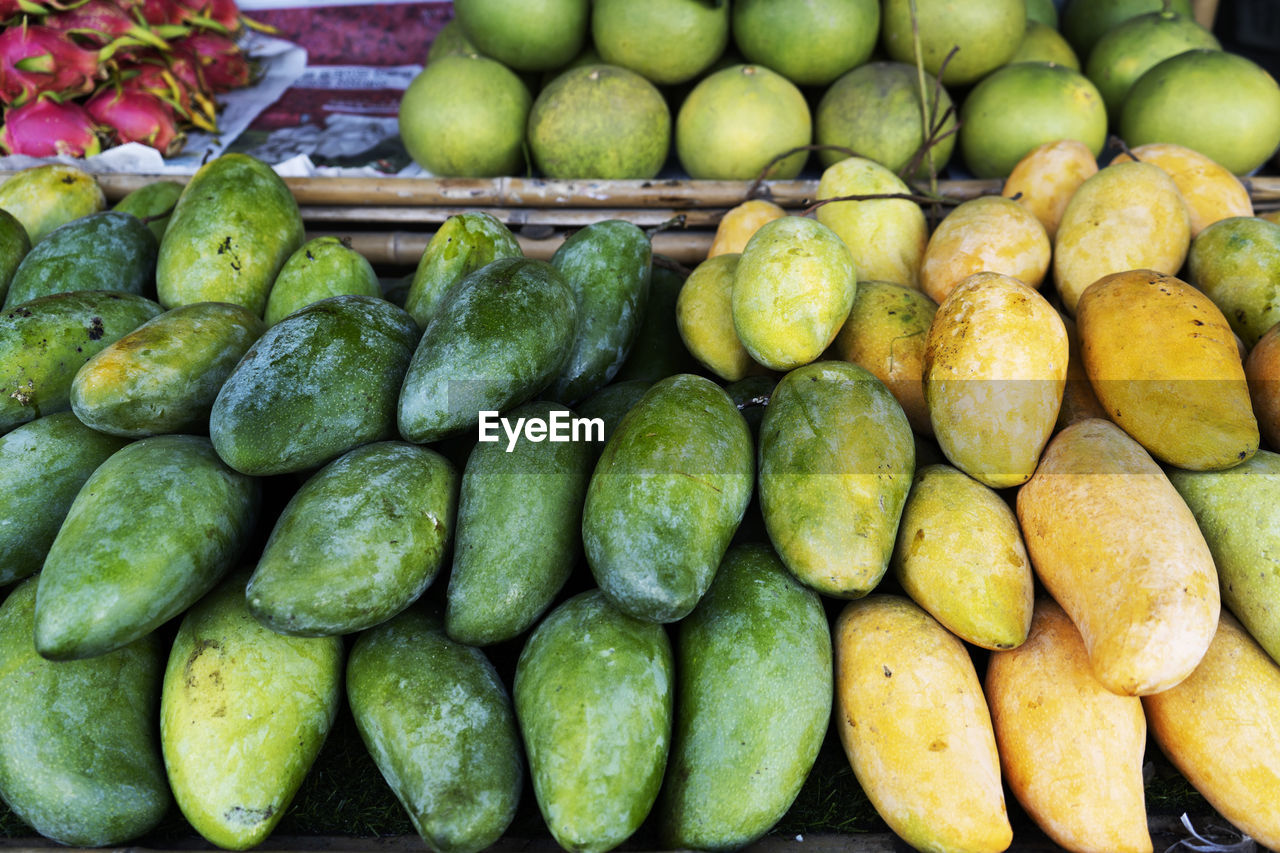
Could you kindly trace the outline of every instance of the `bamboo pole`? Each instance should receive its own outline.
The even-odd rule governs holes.
[[[699,208],[682,210],[671,208],[592,208],[584,209],[435,206],[364,206],[356,207],[335,205],[315,206],[304,205],[299,208],[303,219],[307,223],[349,223],[354,221],[411,224],[439,224],[452,216],[466,212],[486,212],[511,228],[532,225],[542,225],[578,228],[607,219],[624,219],[642,227],[657,226],[683,216],[683,226],[691,228],[714,228],[728,208]]]

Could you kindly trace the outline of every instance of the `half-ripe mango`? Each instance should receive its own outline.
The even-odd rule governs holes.
[[[1005,182],[1002,195],[1016,201],[1032,212],[1044,227],[1050,239],[1054,238],[1068,202],[1082,183],[1099,171],[1094,153],[1083,143],[1072,138],[1041,144],[1029,152],[1014,166]]]
[[[1103,276],[1135,269],[1150,269],[1172,275],[1180,270],[1190,244],[1190,218],[1178,187],[1163,169],[1148,163],[1119,163],[1107,166],[1081,184],[1064,211],[1054,243],[1053,280],[1067,313],[1074,314],[1081,294],[1092,283]]]
[[[1245,372],[1252,405],[1262,437],[1271,448],[1280,450],[1280,323],[1268,331],[1249,352],[1245,364]]]
[[[1231,467],[1249,458],[1258,448],[1259,434],[1236,341],[1221,311],[1204,294],[1179,279],[1149,270],[1136,270],[1105,276],[1086,290],[1079,301],[1077,318],[1084,365],[1096,394],[1110,418],[1159,460],[1192,470],[1213,470]]]
[[[1052,249],[1046,230],[1034,214],[1015,202],[1000,196],[984,196],[961,203],[941,221],[929,239],[921,268],[921,289],[940,304],[956,285],[969,276],[981,272],[993,272],[1010,276],[1033,288],[1039,287],[1048,269]]]
[[[889,282],[867,281],[860,282],[849,316],[832,346],[832,355],[865,368],[885,385],[901,405],[914,431],[928,435],[933,435],[923,392],[922,367],[926,336],[937,310],[937,305],[921,291]]]
[[[1148,828],[1143,773],[1147,726],[1140,698],[1113,694],[1094,675],[1079,631],[1052,598],[1037,600],[1028,640],[1017,648],[990,655],[984,684],[1000,755],[1002,773],[1012,793],[1036,823],[1057,844],[1074,853],[1151,853],[1153,847]]]
[[[734,278],[741,255],[736,253],[722,253],[708,258],[698,265],[685,280],[676,302],[676,326],[687,349],[703,366],[722,379],[732,382],[760,369],[739,339],[734,328],[731,300]]]
[[[1253,216],[1252,200],[1246,187],[1234,174],[1207,156],[1190,148],[1172,143],[1160,142],[1137,146],[1128,153],[1122,152],[1113,159],[1112,163],[1126,162],[1134,159],[1155,165],[1170,175],[1182,196],[1190,217],[1191,234],[1193,238],[1210,225],[1223,219],[1239,216]]]
[[[751,236],[764,224],[787,215],[785,210],[773,202],[763,199],[748,199],[727,211],[721,218],[717,226],[707,257],[711,258],[720,254],[733,253],[740,254]]]
[[[1253,347],[1266,332],[1280,320],[1280,225],[1250,215],[1222,219],[1202,231],[1192,242],[1187,261],[1189,283],[1207,295],[1221,310],[1234,332],[1240,336],[1246,347]]]
[[[883,280],[918,289],[920,268],[928,238],[928,226],[919,204],[909,199],[888,199],[829,202],[818,208],[815,215],[819,221],[834,230],[850,249],[857,267],[859,280]],[[881,164],[861,157],[850,157],[825,169],[819,181],[817,196],[819,200],[846,196],[907,194],[911,191],[900,178]]]
[[[889,827],[915,849],[999,853],[1012,842],[990,714],[972,660],[963,643],[913,602],[901,596],[878,594],[847,604],[835,624],[836,723],[841,741],[860,786]]]
[[[967,642],[988,649],[1014,649],[1026,639],[1030,626],[1035,593],[1032,569],[1015,516],[1007,503],[988,487],[949,465],[930,465],[917,470],[903,513],[891,566],[904,591],[950,631]]]
[[[1094,673],[1107,689],[1123,695],[1145,695],[1168,689],[1189,675],[1199,662],[1214,634],[1220,607],[1218,577],[1210,552],[1191,512],[1158,465],[1140,445],[1109,420],[1089,419],[1073,424],[1057,434],[1046,449],[1036,473],[1017,493],[1016,509],[1028,551],[1040,581],[1071,618],[1083,638]]]
[[[854,261],[845,243],[832,229],[812,219],[788,216],[764,224],[748,242],[739,261],[732,288],[732,313],[736,334],[755,361],[775,370],[789,370],[817,359],[830,344],[848,316],[856,290],[857,274]]]
[[[1198,668],[1178,686],[1142,699],[1150,728],[1155,740],[1177,769],[1221,815],[1263,847],[1275,850],[1280,844],[1280,734],[1280,721],[1275,710],[1280,706],[1280,668],[1229,614],[1223,614],[1216,634]]]
[[[991,488],[1015,486],[1030,478],[1054,427],[1063,395],[1068,359],[1068,341],[1060,316],[1038,292],[1010,276],[986,272],[967,277],[941,304],[927,335],[923,366],[924,392],[935,437],[950,463]]]

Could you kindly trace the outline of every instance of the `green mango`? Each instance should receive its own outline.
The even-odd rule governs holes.
[[[270,629],[295,636],[325,636],[354,633],[387,620],[416,600],[437,576],[453,531],[457,512],[458,477],[455,468],[435,451],[398,441],[372,443],[347,452],[307,480],[285,506],[262,552],[246,591],[250,613]]]
[[[22,224],[32,245],[39,243],[46,235],[61,225],[105,209],[106,199],[103,189],[92,175],[74,166],[56,163],[50,163],[21,170],[0,184],[0,209],[6,210]]]
[[[1222,602],[1275,661],[1280,665],[1280,454],[1260,448],[1250,459],[1229,469],[1217,471],[1189,471],[1170,467],[1165,469],[1169,479],[1195,517],[1217,567]]]
[[[42,296],[71,291],[106,290],[153,296],[157,243],[153,234],[137,217],[127,213],[105,211],[77,219],[52,231],[24,257],[14,274],[4,304],[6,309]]]
[[[707,379],[682,373],[656,383],[629,412],[608,441],[592,475],[584,508],[582,532],[586,556],[599,586],[618,608],[636,618],[673,623],[687,615],[706,591],[750,500],[754,478],[754,463],[750,433],[745,421],[723,389]]]
[[[11,213],[0,208],[0,299],[5,298],[12,278],[19,265],[31,248],[30,239],[22,225]]]
[[[896,533],[914,472],[914,438],[903,410],[887,388],[867,370],[848,362],[820,361],[792,370],[777,383],[761,423],[759,441],[759,497],[768,535],[781,559],[799,580],[824,594],[842,598],[858,598],[867,594],[883,577],[894,549]]]
[[[196,172],[182,192],[160,244],[156,273],[158,300],[167,308],[202,301],[233,302],[262,317],[272,285],[285,260],[304,242],[304,228],[298,206],[284,181],[266,163],[244,154],[228,153],[209,161]]]
[[[500,258],[518,258],[524,256],[519,242],[506,225],[491,214],[481,211],[470,211],[448,217],[432,237],[418,263],[405,298],[405,307],[421,328],[425,329],[438,310],[448,290],[456,283],[482,267]]]
[[[604,442],[608,441],[622,419],[646,393],[653,383],[647,380],[636,379],[612,382],[589,396],[577,406],[578,413],[585,418],[601,418],[604,422]],[[603,444],[598,449],[603,449]]]
[[[396,401],[417,340],[418,330],[408,313],[377,297],[346,295],[329,298],[302,308],[271,328],[251,346],[219,391],[210,414],[209,433],[220,456],[234,469],[254,476],[298,472],[318,467],[362,444],[394,437]]]
[[[575,232],[555,251],[550,262],[577,292],[579,308],[579,330],[565,368],[552,383],[548,392],[551,398],[570,404],[580,401],[608,383],[623,365],[638,335],[648,300],[653,247],[647,234],[631,222],[614,219],[593,223]]]
[[[163,237],[175,206],[184,188],[184,184],[171,180],[154,180],[128,193],[113,206],[114,210],[133,214],[143,221],[151,231],[158,243]]]
[[[163,311],[159,304],[138,295],[104,291],[85,291],[58,294],[39,298],[0,313],[0,434],[35,418],[70,409],[70,389],[76,372],[93,355]]]
[[[124,439],[104,434],[87,427],[71,412],[59,412],[27,423],[0,437],[0,585],[6,585],[39,571],[70,506],[86,480],[101,463],[127,443]]]
[[[312,239],[304,244],[288,258],[277,276],[269,294],[264,316],[267,326],[274,325],[296,310],[328,297],[349,294],[377,297],[382,296],[380,282],[372,266],[364,256],[349,247],[339,237],[328,236]]]
[[[581,551],[581,512],[596,452],[590,441],[517,441],[509,446],[505,436],[494,442],[476,442],[463,472],[453,564],[447,592],[445,624],[448,635],[456,641],[479,646],[510,639],[526,631],[550,605],[568,577]],[[537,401],[520,406],[505,415],[514,423],[520,418],[548,420],[554,410],[573,418],[575,413],[558,404]]]
[[[342,699],[343,649],[341,638],[301,638],[284,636],[261,625],[249,613],[245,603],[245,572],[237,572],[193,606],[181,620],[164,672],[159,719],[162,750],[174,799],[189,823],[205,840],[224,849],[244,850],[262,843],[278,824],[318,754],[335,719]]]
[[[70,407],[81,421],[97,430],[115,435],[134,437],[181,432],[206,433],[210,410],[222,385],[255,340],[266,331],[263,321],[238,304],[206,302],[181,306],[162,313],[92,356],[77,372],[70,388]]]
[[[478,423],[480,411],[503,411],[527,401],[542,390],[562,371],[577,333],[578,315],[575,294],[559,273],[546,262],[523,258],[500,258],[474,272],[450,288],[421,337],[406,374],[399,401],[398,422],[401,435],[411,442],[428,443],[460,432]]]
[[[676,302],[688,272],[669,258],[656,254],[651,267],[649,295],[643,317],[628,356],[614,377],[614,382],[641,380],[651,383],[679,373],[698,373],[702,368],[687,349],[679,333],[676,318]]]
[[[78,847],[116,846],[146,834],[160,823],[172,802],[163,764],[156,722],[160,695],[164,648],[156,637],[146,637],[89,661],[49,661],[38,654],[32,642],[37,594],[37,578],[31,578],[15,588],[0,607],[0,746],[0,795],[15,814],[41,835],[60,844]]]
[[[679,627],[676,643],[677,702],[672,745],[663,791],[654,812],[665,844],[669,849],[738,850],[766,834],[793,804],[813,766],[826,733],[833,700],[832,642],[821,598],[792,577],[768,545],[754,544],[731,548],[706,595]]]
[[[407,812],[417,832],[434,853],[477,853],[498,841],[515,816],[523,782],[523,753],[511,700],[494,667],[480,650],[450,640],[441,629],[439,621],[411,608],[382,625],[362,633],[355,641],[347,667],[347,696],[360,736],[390,788]]]
[[[35,624],[35,644],[41,655],[53,659],[75,659],[104,654],[142,637],[198,600],[230,570],[246,545],[254,525],[260,500],[260,482],[229,469],[216,455],[208,438],[165,434],[127,444],[99,466],[81,488],[51,546],[41,572]]]
[[[663,626],[630,617],[615,608],[598,589],[572,597],[549,614],[530,636],[519,656],[512,693],[539,808],[555,841],[570,853],[603,853],[624,842],[642,824],[657,797],[670,744],[675,673],[670,642]]]

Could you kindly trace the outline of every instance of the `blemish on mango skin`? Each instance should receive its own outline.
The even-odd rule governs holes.
[[[187,687],[195,688],[197,676],[193,671],[197,661],[205,651],[211,649],[221,652],[222,646],[218,641],[210,639],[203,639],[196,643],[184,667],[184,682]],[[220,677],[216,670],[211,673],[211,677],[215,684],[220,682]]]

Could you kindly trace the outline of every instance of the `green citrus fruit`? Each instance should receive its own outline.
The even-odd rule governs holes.
[[[582,49],[586,38],[590,7],[588,0],[454,0],[454,13],[466,35],[481,52],[521,71],[541,71],[565,65]]]
[[[885,48],[891,59],[915,64],[915,52],[911,8],[915,5],[923,67],[936,77],[949,54],[956,49],[940,76],[943,83],[950,86],[965,85],[976,81],[994,69],[1008,62],[1023,38],[1026,22],[1026,0],[913,0],[885,0],[883,8],[882,33]]]
[[[721,180],[754,180],[775,157],[792,148],[808,145],[812,139],[811,117],[805,97],[795,85],[779,74],[759,65],[737,65],[717,71],[703,79],[684,100],[676,120],[676,149],[681,164],[691,178]],[[807,152],[796,152],[770,167],[768,178],[789,179],[798,176],[807,159]]]
[[[843,146],[898,173],[906,167],[924,141],[919,75],[913,65],[895,62],[872,62],[846,73],[828,87],[818,104],[815,117],[815,140],[818,144]],[[925,88],[933,123],[938,129],[938,140],[928,154],[937,173],[947,165],[955,144],[955,134],[946,132],[955,128],[956,120],[949,94],[932,76],[925,73]],[[847,153],[833,149],[819,151],[818,157],[825,168],[848,157]],[[918,174],[928,174],[928,161],[922,160]]]
[[[603,64],[574,67],[551,81],[540,93],[529,114],[528,142],[534,163],[541,172],[550,178],[645,179],[655,177],[666,161],[670,149],[671,123],[667,103],[659,91],[643,77],[624,68]]]
[[[482,53],[466,35],[458,21],[455,17],[445,23],[437,33],[429,47],[426,59],[426,65],[445,56],[478,54]]]
[[[1220,49],[1220,43],[1210,32],[1190,18],[1172,13],[1157,12],[1132,18],[1107,33],[1098,41],[1090,55],[1085,72],[1102,94],[1112,121],[1118,121],[1122,104],[1132,86],[1142,74],[1163,60],[1194,48]]]
[[[1106,139],[1107,127],[1105,106],[1095,86],[1080,73],[1061,66],[1045,63],[1020,63],[999,69],[977,84],[967,96],[961,109],[960,146],[966,165],[979,178],[1005,178],[1019,160],[1034,148],[1044,143],[1073,138],[1085,144],[1095,156],[1099,155]]]
[[[478,55],[443,56],[427,65],[413,80],[402,97],[399,112],[399,133],[412,159],[436,176],[490,177],[516,174],[522,171],[525,126],[532,97],[517,75],[498,61]]]
[[[1170,142],[1196,150],[1238,175],[1247,174],[1260,166],[1280,147],[1280,86],[1262,67],[1242,56],[1212,49],[1197,49],[1178,54],[1152,67],[1134,83],[1122,107],[1119,131],[1130,147],[1153,142]]]
[[[1078,57],[1086,63],[1095,44],[1104,34],[1130,19],[1145,14],[1165,10],[1165,0],[1069,0],[1062,12],[1060,30],[1075,50]],[[1172,0],[1169,10],[1185,17],[1192,17],[1191,0]]]
[[[591,21],[591,32],[598,51],[606,62],[628,68],[661,85],[681,83],[694,78],[706,70],[725,50],[729,39],[730,23],[728,3],[702,0],[594,0]]]
[[[765,65],[799,85],[827,85],[844,73],[866,62],[874,48],[879,35],[880,13],[879,0],[810,0],[801,4],[790,0],[736,0],[732,7],[732,28],[734,41],[748,62]]]
[[[1080,70],[1080,62],[1068,42],[1058,31],[1039,22],[1029,19],[1024,37],[1008,64],[1014,64],[1022,62],[1051,62],[1078,71]]]

